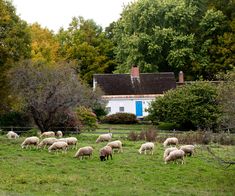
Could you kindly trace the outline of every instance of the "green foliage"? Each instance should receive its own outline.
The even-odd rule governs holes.
[[[195,129],[199,128],[204,129],[213,129],[217,126],[218,120],[220,114],[218,105],[216,101],[217,95],[217,91],[216,86],[208,82],[200,81],[194,83],[177,88],[178,89],[168,91],[163,97],[157,98],[151,104],[149,110],[149,117],[152,121],[176,123],[182,128],[187,129]]]
[[[162,1],[160,0],[140,0],[132,3],[125,7],[122,13],[122,17],[114,24],[112,37],[114,41],[116,58],[119,63],[115,72],[120,73],[128,73],[132,64],[139,65],[141,72],[172,71],[178,73],[181,69],[189,79],[198,79],[201,77],[205,79],[215,79],[217,73],[232,69],[234,65],[234,38],[234,31],[230,26],[233,19],[230,8],[234,9],[235,6],[234,1],[229,1],[225,8],[223,7],[224,3],[209,1],[171,0]]]
[[[81,78],[88,83],[92,85],[92,80],[93,74],[98,73],[103,73],[112,71],[115,64],[113,60],[113,45],[111,41],[107,38],[105,32],[103,32],[101,27],[97,25],[93,20],[86,20],[82,17],[77,17],[79,18],[74,17],[71,22],[68,30],[61,29],[57,36],[60,44],[59,52],[62,57],[67,60],[75,60],[76,64],[75,69]]]
[[[0,0],[0,101],[1,99],[0,106],[0,112],[4,112],[8,111],[11,104],[14,100],[9,97],[9,89],[8,82],[6,78],[7,72],[11,66],[15,65],[13,64],[23,58],[27,58],[30,57],[30,35],[27,26],[26,22],[20,19],[16,14],[15,9],[10,1],[4,0]]]
[[[102,122],[106,123],[115,124],[134,124],[138,122],[138,121],[135,115],[131,113],[115,113],[117,114],[112,114],[107,116],[102,119]]]
[[[157,126],[159,130],[172,130],[180,128],[178,127],[180,126],[173,122],[159,122]]]
[[[0,115],[0,125],[3,126],[7,126],[24,127],[31,126],[32,124],[31,120],[27,114],[25,113],[13,111],[11,112]]]
[[[85,107],[78,107],[76,110],[76,115],[78,119],[81,123],[82,127],[82,130],[94,131],[97,127],[97,119],[96,115],[92,112],[92,110]]]

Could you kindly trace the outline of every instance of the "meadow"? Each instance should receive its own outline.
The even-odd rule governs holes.
[[[69,149],[66,154],[58,153],[48,153],[47,149],[21,149],[20,145],[24,138],[23,136],[16,140],[8,140],[4,135],[0,136],[0,195],[20,195],[86,195],[142,195],[208,195],[215,196],[228,195],[235,196],[235,188],[234,184],[235,174],[235,165],[226,168],[217,161],[202,147],[198,148],[195,156],[185,158],[185,164],[164,164],[162,157],[164,149],[160,143],[156,142],[156,147],[153,156],[149,155],[141,155],[137,153],[140,146],[144,141],[130,141],[122,135],[114,134],[113,140],[118,139],[122,139],[124,153],[113,153],[113,160],[102,162],[99,159],[99,149],[107,143],[95,143],[97,136],[96,134],[84,134],[86,133],[72,136],[78,137],[78,148],[83,146],[90,145],[94,146],[94,155],[89,159],[79,160],[73,157],[76,151],[75,149]],[[229,146],[214,144],[210,144],[212,151],[225,160],[231,160],[235,161],[235,146]]]

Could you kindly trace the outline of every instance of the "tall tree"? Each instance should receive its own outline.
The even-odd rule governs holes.
[[[167,71],[173,71],[177,74],[179,70],[183,70],[190,79],[197,79],[201,77],[208,79],[214,79],[217,73],[231,69],[231,67],[217,61],[216,57],[217,53],[216,49],[220,46],[223,38],[226,32],[235,35],[229,26],[229,19],[226,14],[221,10],[216,10],[220,6],[210,7],[208,1],[180,0],[140,0],[126,6],[123,11],[121,17],[115,24],[113,31],[113,39],[115,43],[115,52],[118,64],[116,72],[128,72],[133,64],[139,65],[142,72]]]
[[[90,108],[98,102],[99,98],[92,90],[81,83],[76,74],[72,68],[73,64],[68,64],[63,62],[49,65],[41,62],[33,62],[28,60],[26,61],[22,61],[18,66],[11,70],[11,74],[10,75],[13,93],[19,97],[23,104],[22,105],[30,114],[34,121],[41,131],[46,131],[59,124],[67,120],[77,106],[85,106]]]
[[[1,99],[0,106],[0,113],[9,109],[9,104],[10,100],[8,94],[9,96],[9,90],[6,79],[6,74],[10,67],[14,65],[14,63],[18,61],[23,58],[30,58],[30,36],[26,22],[22,20],[16,15],[16,11],[11,2],[6,0],[0,0],[0,101]]]
[[[38,23],[35,23],[29,26],[32,41],[31,46],[32,44],[31,55],[31,59],[34,61],[41,61],[45,62],[52,63],[59,61],[58,51],[59,49],[59,43],[52,31],[51,31],[46,28],[42,28]]]
[[[68,30],[61,29],[58,35],[58,39],[60,43],[60,54],[67,60],[75,60],[76,64],[75,68],[80,77],[85,81],[91,85],[93,74],[98,73],[104,73],[112,67],[114,63],[112,53],[113,44],[106,36],[101,27],[97,25],[93,20],[86,20],[82,17],[75,18],[75,16],[69,26]]]

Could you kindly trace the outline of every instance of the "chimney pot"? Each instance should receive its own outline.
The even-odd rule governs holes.
[[[134,78],[139,78],[139,69],[135,64],[133,67],[132,65],[131,72],[131,77]]]
[[[184,75],[183,71],[180,71],[179,74],[179,83],[183,84],[184,82]]]

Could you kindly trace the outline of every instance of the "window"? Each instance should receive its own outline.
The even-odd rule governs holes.
[[[106,111],[109,113],[111,113],[111,107],[106,107]]]
[[[119,112],[124,112],[124,107],[119,107]]]

